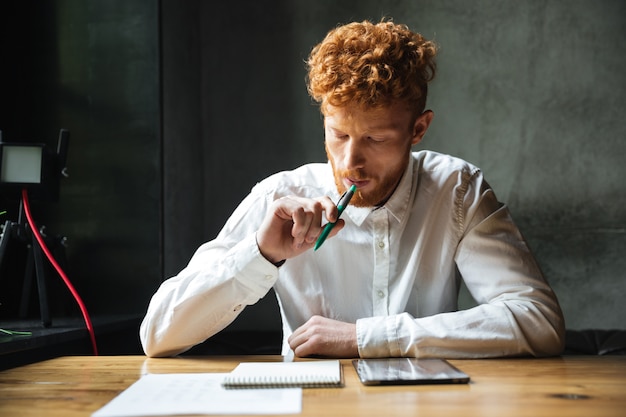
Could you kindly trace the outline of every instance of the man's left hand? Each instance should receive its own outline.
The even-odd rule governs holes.
[[[300,357],[315,356],[342,358],[353,358],[359,356],[356,335],[356,324],[343,322],[319,316],[313,316],[303,325],[295,330],[288,339],[288,342],[295,355]]]

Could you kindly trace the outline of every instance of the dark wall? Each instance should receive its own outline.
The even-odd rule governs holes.
[[[246,2],[244,9],[229,3],[165,0],[162,4],[163,84],[163,112],[165,188],[164,236],[166,277],[175,274],[183,267],[200,244],[214,237],[234,208],[258,180],[279,170],[294,167],[301,158],[294,157],[300,152],[294,141],[295,126],[291,90],[294,77],[301,77],[300,71],[292,71],[294,64],[302,66],[302,62],[295,55],[289,34],[295,30],[285,2],[276,1],[269,7],[265,2]],[[246,311],[233,328],[276,329],[280,327],[276,302],[271,292],[268,297]]]
[[[60,127],[70,129],[69,166],[70,177],[62,181],[59,202],[33,202],[33,212],[36,222],[47,227],[48,233],[67,236],[68,274],[92,313],[142,313],[149,297],[162,275],[161,220],[161,161],[159,63],[159,10],[157,1],[130,2],[120,1],[21,1],[0,3],[0,125],[5,141],[44,142],[54,148]],[[10,208],[6,218],[17,219],[17,207],[13,198],[1,192],[0,209],[4,206]],[[72,300],[65,300],[57,313],[74,314],[78,311]],[[21,280],[21,276],[4,275],[0,281]],[[15,297],[5,292],[3,297]]]

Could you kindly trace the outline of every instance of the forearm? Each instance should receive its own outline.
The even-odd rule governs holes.
[[[406,313],[387,317],[375,317],[357,321],[357,337],[360,357],[412,356],[417,357],[470,358],[516,356],[522,355],[545,356],[560,354],[563,347],[563,325],[561,316],[550,309],[539,307],[531,302],[503,302],[497,301],[491,304],[483,304],[468,310],[441,314],[416,319]]]
[[[238,292],[232,280],[222,285],[208,289],[193,296],[179,296],[172,285],[180,285],[180,281],[172,282],[173,279],[164,284],[153,297],[140,329],[141,342],[146,355],[153,357],[158,356],[172,356],[182,352],[212,336],[224,328],[235,319],[242,307],[238,307]],[[197,281],[204,277],[195,277]]]
[[[233,321],[240,313],[246,305],[254,304],[267,293],[274,283],[277,275],[277,268],[260,256],[253,237],[244,240],[226,253],[222,253],[210,247],[201,248],[192,259],[187,267],[176,276],[164,282],[152,298],[145,317],[140,328],[140,337],[144,351],[149,356],[171,356],[182,352],[214,335]]]

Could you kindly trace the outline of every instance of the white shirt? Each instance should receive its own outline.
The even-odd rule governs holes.
[[[309,197],[330,196],[336,202],[339,196],[335,187],[330,164],[309,164],[292,171],[278,173],[257,184],[231,216],[217,237],[199,248],[185,269],[162,284],[152,299],[140,330],[144,350],[148,356],[166,356],[178,354],[214,335],[233,321],[246,305],[254,304],[273,287],[278,297],[283,325],[283,355],[288,353],[287,337],[314,314],[356,324],[358,348],[360,357],[486,357],[530,354],[538,356],[560,354],[564,341],[564,320],[556,297],[544,279],[522,236],[513,222],[505,205],[499,203],[479,169],[459,159],[429,151],[412,153],[407,170],[392,197],[380,208],[347,207],[342,216],[347,225],[334,237],[329,239],[317,251],[309,250],[277,267],[261,256],[254,235],[272,201],[287,195]],[[456,311],[461,278],[479,305],[465,311]]]

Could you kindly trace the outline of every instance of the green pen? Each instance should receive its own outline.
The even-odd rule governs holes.
[[[338,212],[337,221],[349,203],[353,195],[357,188],[356,185],[352,185],[341,197],[337,205]],[[314,250],[317,250],[324,242],[335,225],[336,221],[334,222],[328,222],[325,226],[322,232],[318,238],[314,247]]]

